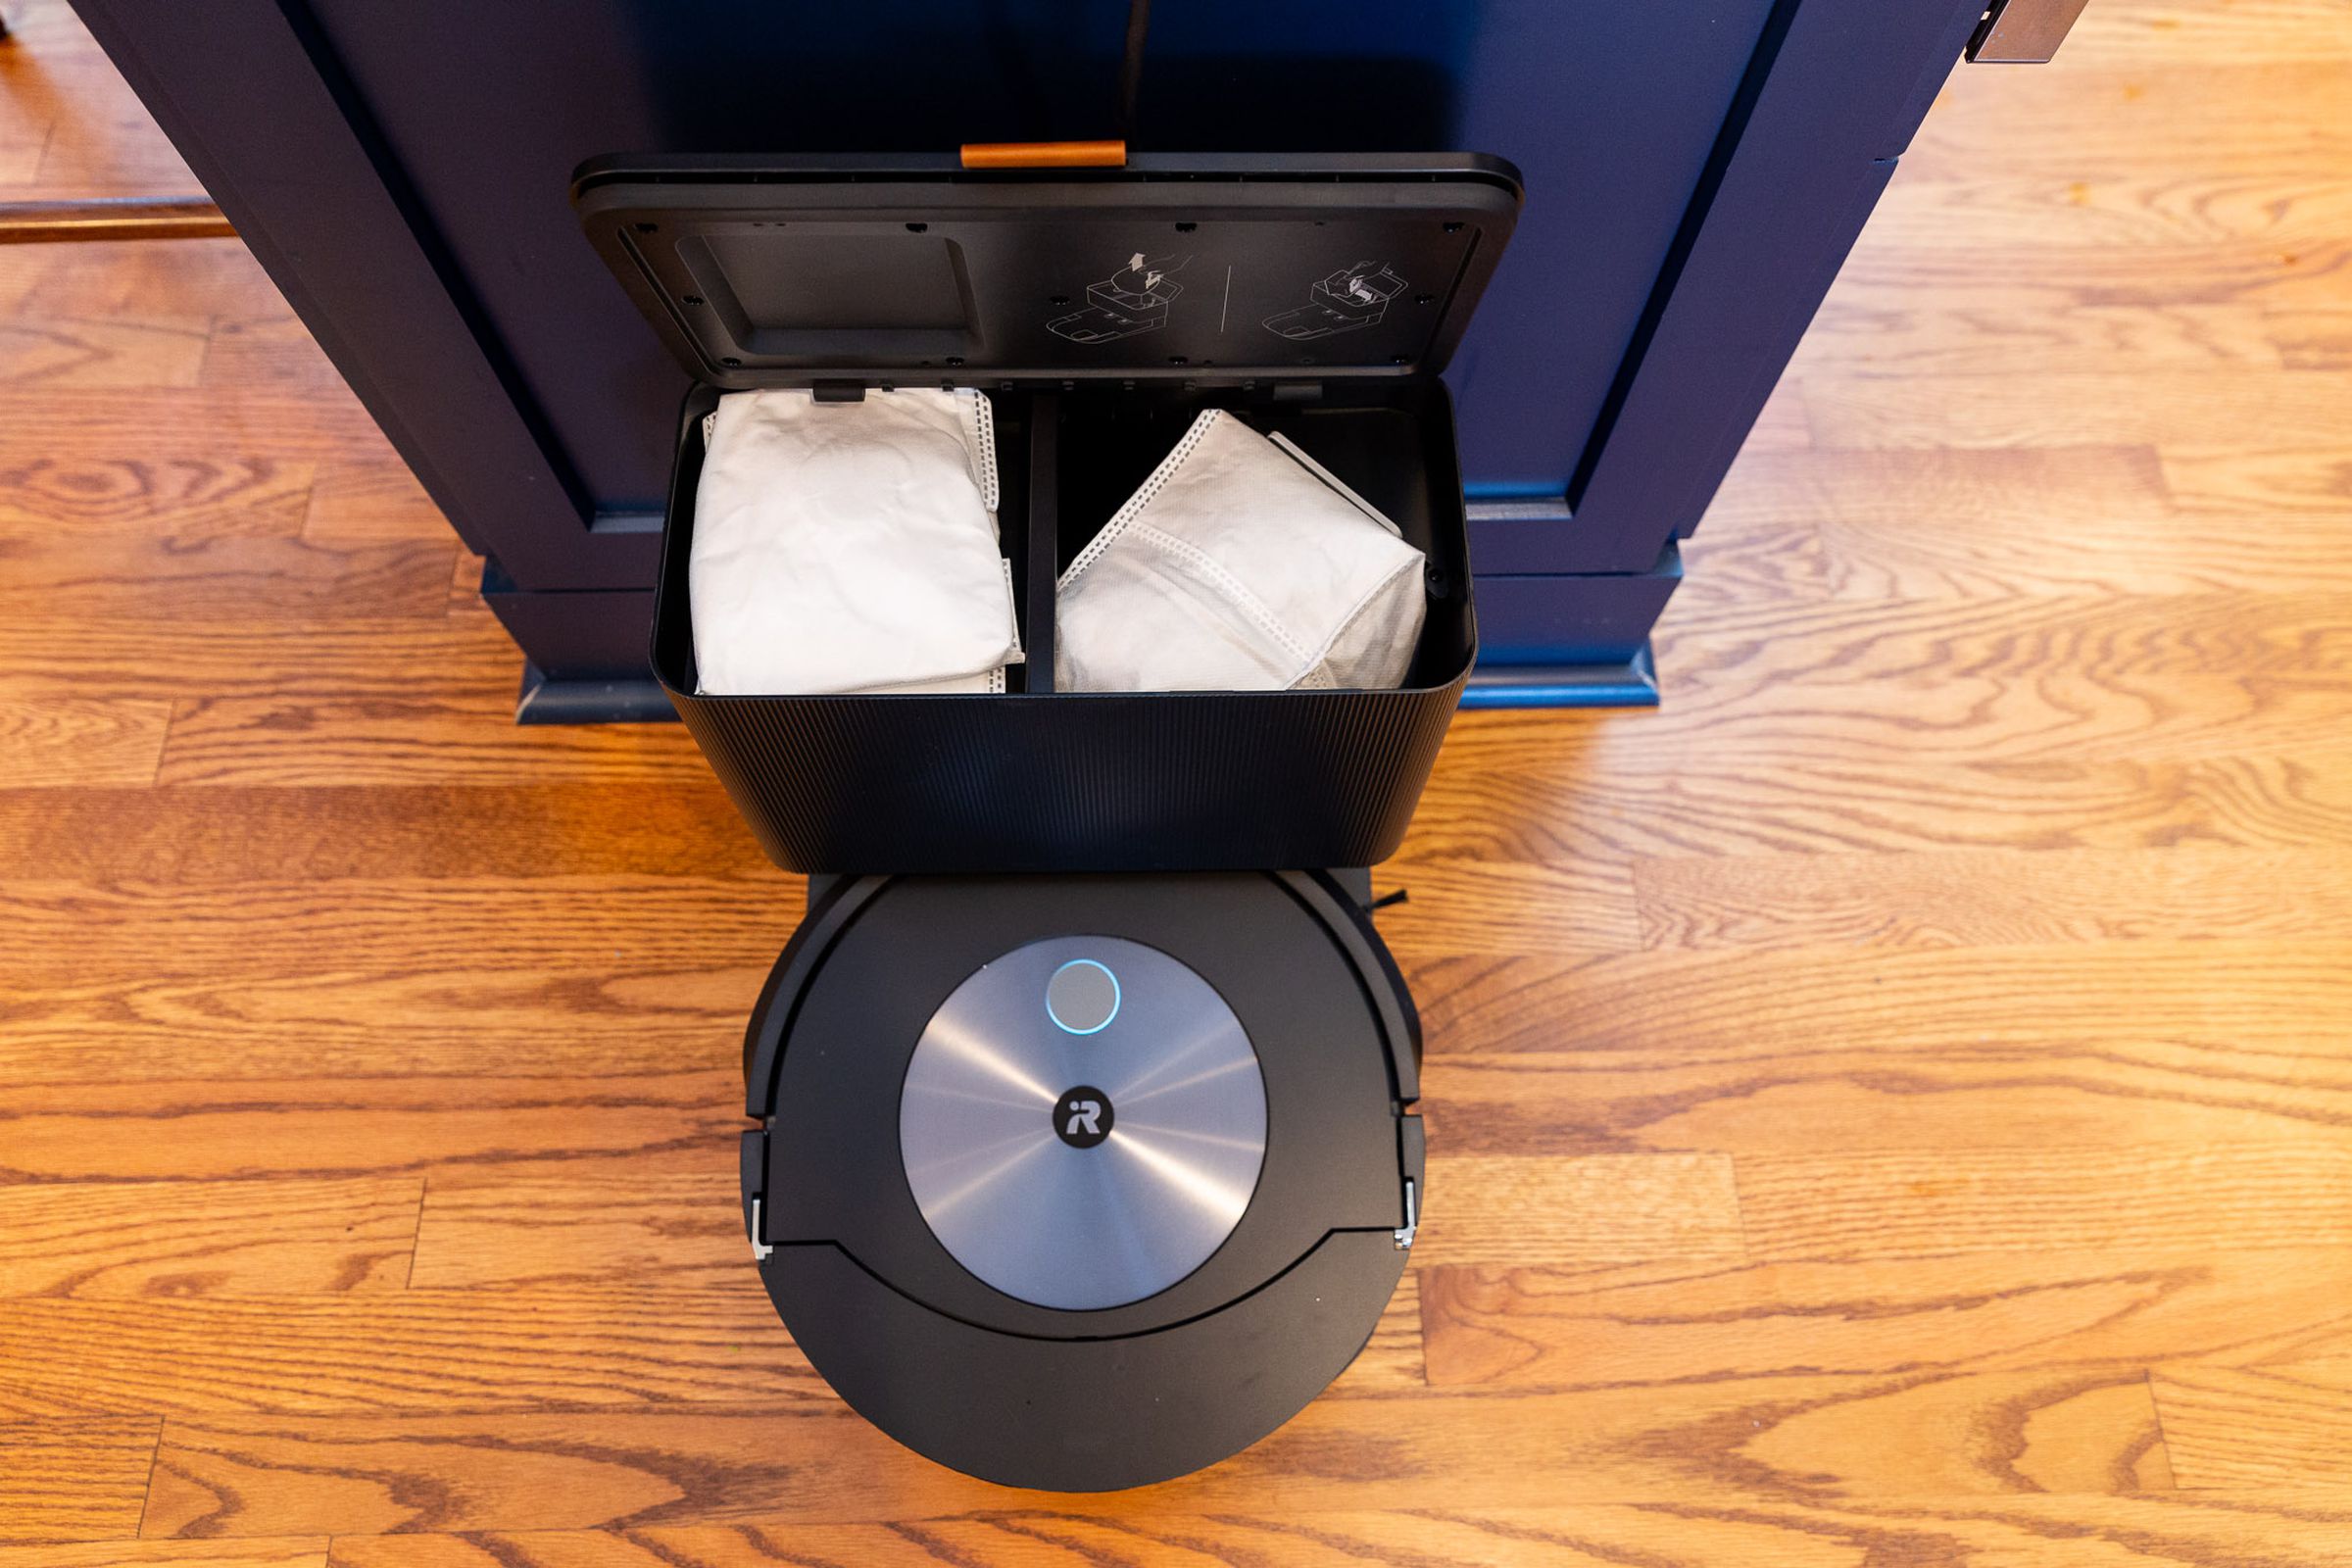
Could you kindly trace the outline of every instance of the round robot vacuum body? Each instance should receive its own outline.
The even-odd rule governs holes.
[[[1367,1343],[1404,1268],[1422,1185],[1417,1018],[1359,899],[1329,874],[1245,873],[854,878],[826,889],[772,973],[747,1035],[748,1108],[762,1125],[744,1140],[745,1209],[766,1289],[799,1346],[845,1401],[901,1443],[943,1464],[1003,1485],[1074,1491],[1130,1487],[1181,1475],[1232,1454],[1274,1430],[1320,1394]]]

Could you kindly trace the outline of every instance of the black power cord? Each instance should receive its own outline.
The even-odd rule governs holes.
[[[1135,138],[1144,51],[1150,24],[1151,0],[1130,0],[1119,82],[1118,125],[1121,137],[1131,143]]]

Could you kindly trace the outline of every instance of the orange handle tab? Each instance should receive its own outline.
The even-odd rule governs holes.
[[[960,148],[961,166],[968,170],[1036,169],[1045,168],[1119,168],[1126,163],[1126,143],[1115,140],[965,144]]]

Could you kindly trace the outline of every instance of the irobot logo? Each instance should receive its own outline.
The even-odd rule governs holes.
[[[1112,1131],[1114,1116],[1110,1100],[1101,1089],[1081,1084],[1066,1091],[1056,1102],[1053,1113],[1054,1133],[1063,1143],[1077,1149],[1091,1149],[1102,1143]]]

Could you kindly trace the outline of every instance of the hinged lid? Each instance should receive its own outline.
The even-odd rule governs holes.
[[[576,172],[572,197],[591,240],[673,351],[698,379],[726,388],[802,384],[817,379],[988,382],[1010,378],[1231,380],[1437,373],[1457,344],[1512,228],[1521,197],[1517,172],[1497,158],[1449,155],[1159,155],[1103,171],[963,171],[956,160],[636,157],[596,159]]]

